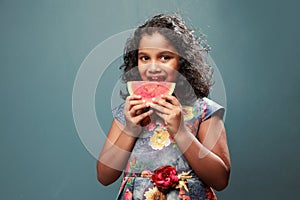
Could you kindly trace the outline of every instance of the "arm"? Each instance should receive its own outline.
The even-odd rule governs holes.
[[[136,138],[126,133],[125,133],[123,125],[115,119],[114,119],[107,138],[103,148],[100,154],[97,164],[97,173],[99,182],[104,185],[108,185],[112,183],[119,178],[124,168],[125,167],[131,151],[135,142]]]
[[[167,94],[164,98],[170,102],[162,100],[157,102],[157,104],[151,104],[151,107],[153,107],[161,118],[165,120],[169,132],[172,136],[192,168],[201,180],[202,180],[208,185],[217,190],[222,190],[227,186],[230,172],[230,161],[224,125],[220,117],[213,115],[212,117],[201,123],[198,133],[197,133],[199,140],[185,128],[180,104],[176,98]]]
[[[227,185],[229,180],[230,170],[230,162],[229,153],[227,145],[226,134],[223,121],[216,115],[201,123],[198,133],[199,142],[193,134],[189,132],[184,129],[177,133],[175,137],[176,142],[191,166],[197,175],[208,185],[219,191],[224,189]]]
[[[110,129],[105,143],[100,154],[97,164],[97,175],[99,182],[104,185],[108,185],[112,183],[118,179],[126,165],[131,152],[134,146],[136,139],[141,131],[141,127],[139,124],[141,120],[150,115],[153,111],[149,110],[148,112],[143,113],[140,111],[148,106],[138,97],[134,96],[129,96],[126,100],[124,109],[124,113],[126,122],[126,126],[125,126],[115,119],[112,123],[112,125]]]

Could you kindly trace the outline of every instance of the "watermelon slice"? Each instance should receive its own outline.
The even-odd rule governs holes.
[[[141,95],[143,100],[145,100],[148,102],[152,101],[153,98],[159,100],[162,94],[166,94],[171,95],[174,91],[175,87],[175,83],[169,82],[148,81],[147,81],[129,81],[128,83],[127,81],[127,86],[129,94],[131,95],[135,94],[136,95]]]

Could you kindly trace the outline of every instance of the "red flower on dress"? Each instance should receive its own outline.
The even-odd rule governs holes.
[[[132,192],[127,188],[124,195],[124,200],[132,200]]]
[[[171,166],[162,166],[154,171],[154,173],[151,177],[157,188],[162,191],[165,191],[171,188],[175,188],[178,185],[179,181],[179,177],[178,179],[176,168]]]
[[[214,192],[211,187],[208,187],[208,185],[205,189],[206,194],[206,198],[209,200],[217,200],[217,198]]]

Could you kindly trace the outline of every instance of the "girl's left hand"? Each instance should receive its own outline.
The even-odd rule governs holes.
[[[162,97],[159,101],[154,100],[150,105],[150,107],[154,109],[159,117],[165,121],[167,130],[172,135],[170,136],[175,137],[176,133],[185,129],[181,105],[176,97],[169,95],[162,95]]]

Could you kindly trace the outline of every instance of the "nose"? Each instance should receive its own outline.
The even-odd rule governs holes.
[[[156,72],[160,72],[161,70],[159,66],[156,62],[155,60],[153,61],[152,61],[150,66],[149,67],[149,72],[156,73]]]

